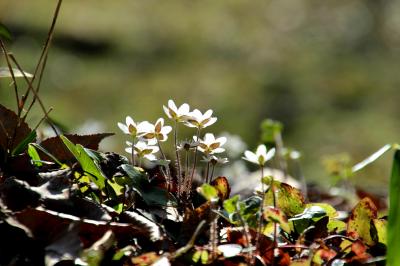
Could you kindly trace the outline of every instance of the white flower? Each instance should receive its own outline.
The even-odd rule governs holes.
[[[145,158],[151,161],[157,160],[156,156],[153,154],[159,151],[159,148],[156,146],[152,146],[143,141],[138,141],[134,146],[134,155],[138,156],[140,158]],[[131,154],[132,152],[132,143],[128,141],[125,143],[129,146],[124,150],[127,152]]]
[[[152,144],[154,144],[153,140],[155,139],[159,141],[166,141],[168,138],[168,134],[172,131],[172,127],[170,126],[164,126],[164,120],[163,118],[159,118],[154,125],[150,123],[147,121],[142,122],[138,127],[138,131],[141,137],[147,140]]]
[[[126,122],[125,124],[118,122],[118,126],[123,132],[124,133],[132,136],[135,137],[137,136],[138,128],[138,126],[130,116],[127,116],[126,118]]]
[[[221,153],[225,151],[225,149],[220,147],[225,144],[226,140],[227,140],[226,137],[221,137],[216,139],[212,133],[206,133],[204,139],[202,140],[203,139],[198,139],[196,135],[192,138],[197,142],[199,142],[198,146],[198,150],[206,154],[206,155],[210,154]]]
[[[270,149],[267,153],[267,147],[263,144],[262,144],[257,147],[256,153],[249,151],[245,151],[243,159],[261,166],[265,166],[263,165],[274,156],[275,152],[275,148]]]
[[[217,117],[211,117],[213,112],[211,109],[207,111],[203,114],[197,109],[196,109],[191,112],[190,112],[185,124],[190,127],[194,127],[199,128],[199,129],[204,128],[213,124],[217,121]]]
[[[167,107],[163,105],[163,108],[166,115],[171,119],[177,122],[184,122],[189,117],[190,109],[189,105],[186,103],[182,104],[178,109],[173,100],[169,100],[168,103],[168,107]]]

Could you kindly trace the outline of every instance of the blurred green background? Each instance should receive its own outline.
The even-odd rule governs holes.
[[[303,168],[307,180],[328,181],[328,176],[320,163],[324,155],[346,152],[357,162],[387,143],[400,141],[399,101],[400,67],[400,1],[373,0],[357,1],[277,0],[187,1],[183,0],[153,1],[64,0],[42,87],[41,95],[46,105],[56,107],[51,116],[72,131],[87,129],[117,132],[116,136],[107,141],[107,148],[122,153],[124,138],[115,124],[129,114],[138,120],[154,120],[163,114],[161,106],[171,98],[180,104],[185,102],[204,111],[211,107],[220,121],[209,129],[216,133],[226,131],[241,136],[252,149],[259,140],[261,120],[271,117],[284,123],[284,140],[286,144],[303,152]],[[7,45],[28,72],[33,72],[50,25],[56,2],[52,0],[0,0],[0,21],[9,27],[15,39]],[[368,189],[386,189],[390,166],[390,156],[386,156],[382,161],[356,176],[356,183]],[[8,83],[3,80],[0,84],[0,103],[14,109],[14,94]],[[38,108],[31,117],[32,125],[40,119],[41,114]],[[1,57],[0,66],[6,65]]]

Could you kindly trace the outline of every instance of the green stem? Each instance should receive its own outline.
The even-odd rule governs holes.
[[[135,142],[135,138],[136,137],[132,136],[132,144],[131,157],[132,165],[135,166],[135,159],[134,150]]]
[[[209,183],[209,178],[208,180],[210,166],[210,162],[207,162],[207,165],[204,178],[205,182],[205,183]]]
[[[169,165],[167,166],[165,166],[166,174],[167,187],[168,191],[170,191],[171,185],[171,178],[172,180],[171,175],[169,169]],[[158,148],[159,146],[159,149],[164,161],[167,161],[167,159],[160,144],[159,138],[157,137],[156,137]]]
[[[216,163],[213,163],[212,169],[210,177],[210,182],[212,182],[214,174],[215,167]]]
[[[265,191],[263,179],[264,175],[264,169],[263,165],[260,165],[261,171],[261,182],[262,198],[260,206],[260,214],[259,221],[256,238],[256,250],[260,251],[259,250],[260,238],[262,233],[263,223],[264,204],[265,198]]]
[[[174,139],[175,149],[177,166],[177,170],[178,194],[180,196],[182,191],[182,187],[181,189],[182,183],[182,176],[181,169],[179,152],[178,147],[177,139],[178,129],[178,124],[176,120],[175,122]]]
[[[194,159],[191,175],[190,179],[190,183],[189,186],[190,184],[190,188],[193,181],[195,171],[197,162],[197,153],[198,147],[197,145],[194,151]],[[197,130],[197,142],[199,141],[200,131],[201,131],[199,127]]]

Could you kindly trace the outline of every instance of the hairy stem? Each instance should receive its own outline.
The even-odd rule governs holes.
[[[165,165],[166,174],[167,190],[170,191],[171,187],[171,180],[172,180],[169,168],[169,165],[167,165],[166,167]],[[164,161],[167,161],[167,159],[164,152],[162,148],[158,137],[156,137],[157,143],[158,146],[161,154]]]
[[[181,196],[182,190],[182,185],[183,187],[182,180],[182,175],[180,161],[180,157],[178,147],[177,135],[178,133],[178,124],[176,120],[175,122],[174,137],[175,151],[176,155],[177,171],[178,195]]]
[[[257,232],[256,239],[256,250],[260,251],[259,250],[259,248],[260,238],[262,233],[263,225],[263,218],[264,208],[265,192],[264,183],[262,179],[263,179],[264,175],[264,166],[262,165],[260,165],[261,171],[261,183],[262,197],[260,207],[260,214]]]
[[[197,162],[197,153],[198,147],[197,145],[194,151],[194,160],[192,169],[189,183],[191,188],[191,185],[193,181],[195,171]],[[196,133],[197,139],[197,141],[199,141],[200,133],[200,128],[197,129],[197,135]]]

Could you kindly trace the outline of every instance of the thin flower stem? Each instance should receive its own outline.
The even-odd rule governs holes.
[[[135,140],[136,139],[133,135],[132,137],[132,148],[131,155],[132,165],[135,166],[135,156],[134,152]]]
[[[175,148],[177,167],[177,175],[178,189],[178,193],[179,197],[181,195],[182,177],[180,161],[180,157],[178,147],[177,139],[178,129],[178,124],[176,120],[175,122],[174,139]]]
[[[206,183],[209,183],[209,180],[208,175],[209,177],[210,162],[207,162],[207,164],[205,174],[204,179]]]
[[[256,244],[255,242],[256,247],[256,251],[257,249],[259,252],[259,248],[260,238],[262,233],[263,223],[264,204],[265,198],[265,191],[263,179],[264,175],[264,166],[262,165],[260,165],[261,171],[261,183],[262,197],[260,207],[260,214],[259,221],[256,238]]]
[[[166,178],[168,191],[170,191],[171,182],[172,180],[171,175],[169,170],[169,166],[165,166],[166,174]],[[156,136],[157,144],[158,146],[161,154],[163,158],[163,160],[167,161],[167,159],[160,144],[159,138],[157,137]]]
[[[141,167],[142,165],[142,157],[139,157],[139,162],[138,166]]]
[[[191,184],[192,184],[195,171],[197,162],[197,154],[198,146],[196,146],[194,152],[194,160],[191,174],[190,181],[190,186],[191,188]],[[200,133],[200,126],[197,130],[197,141],[199,141]]]
[[[212,182],[214,174],[215,167],[216,163],[213,163],[213,164],[210,177],[210,182]]]
[[[1,49],[3,52],[8,67],[13,81],[13,85],[16,99],[18,114],[18,116],[19,118],[22,110],[20,103],[19,97],[17,84],[14,73],[11,63],[9,59],[9,56],[5,46],[2,40],[0,38],[0,43]]]

